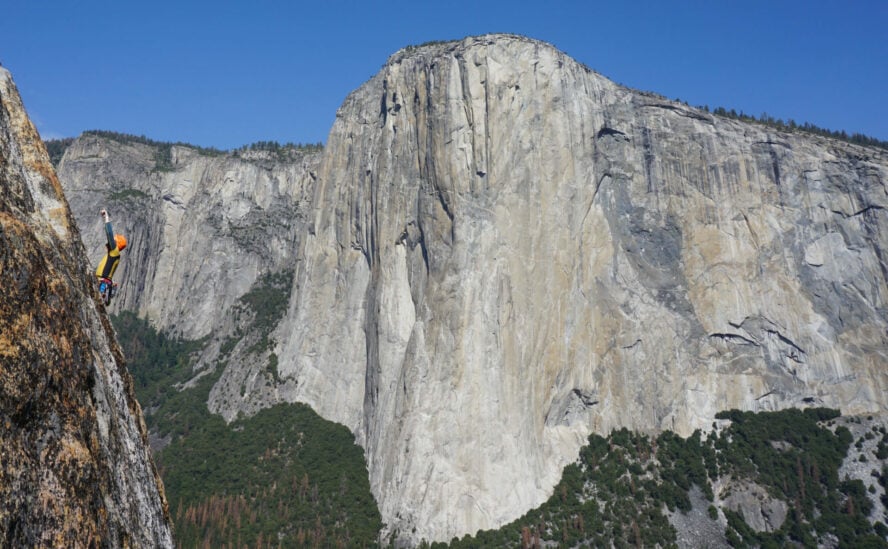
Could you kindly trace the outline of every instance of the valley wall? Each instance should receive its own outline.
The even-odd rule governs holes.
[[[124,261],[122,308],[135,310],[159,327],[189,338],[211,337],[199,368],[226,368],[210,397],[209,408],[229,420],[281,401],[301,401],[354,431],[367,456],[372,488],[390,532],[407,541],[442,540],[502,524],[544,501],[589,434],[621,427],[647,432],[708,430],[718,410],[829,406],[848,414],[885,414],[888,409],[888,262],[888,152],[727,119],[651,94],[620,87],[545,43],[506,34],[402,49],[341,105],[324,152],[285,162],[204,156],[189,148],[172,146],[170,167],[158,171],[153,148],[80,137],[62,159],[60,175],[93,256],[101,244],[98,208],[105,203],[135,244]],[[222,362],[224,341],[252,330],[231,320],[239,299],[268,273],[288,272],[288,306],[267,335],[272,347],[254,352],[255,342],[237,344]]]

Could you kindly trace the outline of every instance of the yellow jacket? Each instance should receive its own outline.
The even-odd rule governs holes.
[[[99,264],[96,270],[96,276],[100,278],[112,279],[120,260],[120,251],[117,246],[114,236],[113,230],[110,220],[105,225],[106,236],[108,241],[106,247],[108,251]]]

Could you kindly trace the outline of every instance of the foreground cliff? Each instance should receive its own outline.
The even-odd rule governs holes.
[[[372,488],[390,532],[408,540],[441,540],[506,523],[545,500],[589,434],[624,427],[645,432],[709,430],[717,411],[733,408],[755,411],[814,405],[883,416],[888,412],[888,320],[885,253],[888,242],[888,156],[885,152],[729,120],[610,82],[546,44],[516,36],[494,35],[403,50],[342,104],[322,157],[259,169],[232,158],[206,160],[191,150],[174,148],[169,166],[158,170],[154,151],[80,139],[61,163],[60,173],[91,233],[99,235],[96,198],[84,199],[96,188],[119,201],[120,218],[147,216],[130,228],[150,247],[130,254],[122,302],[159,326],[193,338],[214,334],[201,364],[212,369],[214,353],[259,353],[252,360],[230,360],[210,394],[210,408],[229,420],[281,401],[301,401],[353,430],[367,455]],[[265,317],[276,329],[256,337],[239,304],[262,283],[265,273],[278,273],[273,290],[291,292],[287,310]],[[283,233],[280,244],[254,253],[236,239],[249,230],[248,242],[265,243]]]
[[[0,303],[0,529],[4,546],[26,547],[41,546],[164,547],[173,546],[165,497],[148,451],[147,436],[124,363],[107,318],[99,305],[80,237],[42,143],[26,114],[8,71],[0,69]]]

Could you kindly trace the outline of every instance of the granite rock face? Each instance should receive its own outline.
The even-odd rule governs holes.
[[[0,67],[0,503],[0,539],[9,547],[172,547],[172,538],[166,499],[148,449],[147,434],[123,358],[97,294],[78,231],[44,147],[24,109],[10,74]]]
[[[120,294],[110,307],[113,312],[129,310],[150,321],[157,329],[188,339],[206,341],[194,366],[200,376],[224,363],[221,378],[211,392],[208,408],[230,421],[240,414],[250,414],[283,401],[279,394],[269,343],[263,344],[273,326],[257,326],[257,317],[268,323],[280,318],[245,308],[242,297],[257,289],[278,293],[283,314],[290,289],[299,241],[306,232],[306,219],[321,154],[290,149],[276,153],[265,151],[210,152],[193,147],[144,142],[124,136],[85,134],[74,140],[64,153],[58,171],[93,264],[97,264],[104,253],[104,233],[98,212],[103,206],[110,211],[115,231],[126,235],[129,243],[114,279],[120,283]],[[272,289],[262,285],[273,279]]]
[[[729,494],[721,503],[724,507],[741,514],[746,524],[756,532],[772,532],[778,530],[783,524],[789,510],[787,503],[772,496],[762,487],[753,483],[737,482],[733,483],[729,480],[726,484],[731,487]]]
[[[323,155],[261,169],[232,158],[209,158],[173,146],[170,167],[158,172],[153,150],[95,143],[83,137],[66,154],[59,171],[92,251],[102,242],[94,186],[103,194],[144,206],[145,221],[129,227],[137,244],[126,261],[122,305],[187,338],[236,331],[228,317],[242,295],[266,273],[294,268],[288,310],[268,339],[276,345],[256,360],[231,360],[211,395],[210,408],[228,419],[280,401],[300,401],[352,429],[367,453],[372,488],[390,532],[407,542],[442,540],[506,523],[544,501],[589,434],[621,427],[644,431],[707,429],[720,409],[767,410],[813,405],[882,416],[888,411],[888,262],[888,153],[726,119],[666,99],[615,85],[547,44],[516,36],[490,35],[400,50],[340,107]],[[277,361],[273,379],[261,374],[270,351]],[[249,246],[279,237],[281,242],[258,251]],[[254,236],[239,242],[238,230]]]
[[[316,176],[317,153],[304,153],[283,161],[265,153],[214,154],[187,146],[153,144],[86,134],[73,141],[57,168],[92,262],[96,265],[103,255],[105,240],[99,209],[108,208],[116,232],[127,235],[128,245],[115,278],[121,282],[119,296],[112,304],[112,311],[129,310],[151,320],[156,328],[190,339],[199,339],[214,333],[227,324],[225,314],[261,275],[292,266],[296,235],[301,234],[303,210]]]
[[[543,501],[588,434],[622,426],[643,431],[674,430],[683,435],[710,425],[717,410],[771,410],[808,404],[835,407],[846,413],[885,413],[888,406],[886,247],[888,243],[888,155],[884,152],[724,119],[657,96],[620,87],[545,44],[520,37],[497,35],[402,50],[342,105],[328,140],[315,191],[310,231],[299,244],[297,270],[289,313],[277,332],[281,398],[308,402],[323,415],[354,428],[367,453],[372,486],[390,530],[407,539],[441,540],[508,522]]]

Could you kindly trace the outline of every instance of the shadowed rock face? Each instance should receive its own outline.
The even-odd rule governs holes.
[[[707,426],[721,409],[769,410],[811,404],[831,406],[849,413],[885,413],[888,401],[885,245],[888,241],[888,161],[884,152],[727,120],[655,96],[619,87],[545,44],[514,36],[488,36],[401,51],[341,106],[327,144],[314,199],[314,221],[302,244],[289,315],[277,333],[280,375],[299,382],[282,387],[283,398],[307,401],[322,414],[352,427],[367,450],[372,485],[388,525],[410,539],[442,540],[509,521],[543,500],[590,431],[606,433],[618,425],[645,431],[672,429],[684,435]]]
[[[113,331],[98,303],[91,266],[87,263],[79,235],[44,147],[25,112],[9,73],[0,67],[0,502],[0,536],[5,547],[50,546],[164,547],[172,545],[167,503],[148,450],[146,432]]]

